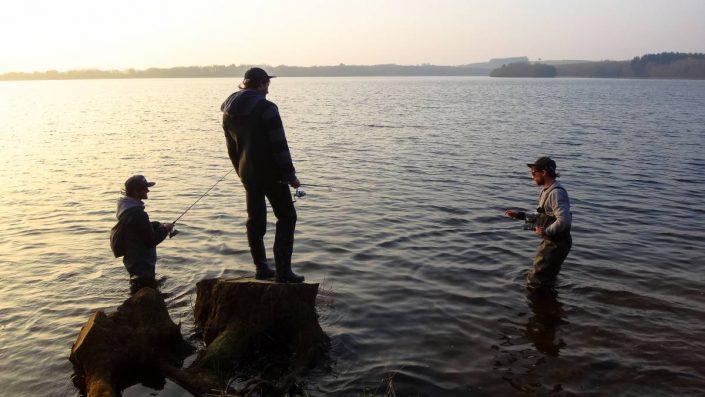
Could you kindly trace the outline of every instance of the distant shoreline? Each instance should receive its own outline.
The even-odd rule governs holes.
[[[29,73],[23,72],[16,72],[0,74],[0,81],[35,80],[109,79],[148,78],[234,78],[241,79],[247,69],[253,66],[263,67],[270,74],[281,77],[336,77],[411,76],[488,76],[491,70],[501,65],[479,64],[483,66],[472,65],[452,66],[422,65],[347,65],[303,67],[255,65],[232,65],[179,67],[171,68],[152,68],[144,70],[136,70],[132,69],[107,71],[101,70],[80,70],[61,72],[56,71],[36,72]]]
[[[383,64],[371,65],[349,65],[343,64],[324,66],[295,66],[281,65],[277,66],[242,64],[199,66],[181,66],[183,67],[115,70],[88,69],[64,71],[49,70],[40,72],[12,72],[0,74],[0,81],[35,80],[109,79],[140,78],[209,78],[216,77],[241,79],[247,69],[256,66],[264,68],[269,74],[282,77],[312,77],[401,76],[488,76],[492,70],[505,64],[519,62],[529,62],[527,57],[494,58],[486,62],[450,66],[426,64],[412,65]]]
[[[699,80],[705,79],[705,53],[685,53],[665,52],[657,54],[647,54],[640,57],[636,57],[630,61],[610,61],[552,64],[545,62],[526,62],[506,64],[491,71],[490,76],[501,78],[511,77],[540,78],[568,77],[579,78],[628,78],[651,79],[676,79]]]
[[[658,54],[647,54],[629,61],[595,61],[565,60],[530,62],[527,57],[497,58],[487,62],[452,66],[433,65],[429,64],[409,65],[384,64],[380,65],[350,65],[314,66],[306,67],[281,65],[277,66],[261,65],[221,65],[162,68],[115,70],[102,70],[96,69],[61,71],[52,70],[41,72],[12,72],[0,74],[0,81],[107,79],[184,78],[242,78],[246,70],[254,66],[262,67],[271,74],[281,77],[428,77],[471,76],[549,78],[559,77],[574,78],[621,78],[705,80],[705,53],[681,53],[667,52]]]
[[[183,77],[102,77],[80,78],[57,78],[13,79],[0,79],[0,84],[4,82],[61,81],[92,80],[90,81],[105,80],[137,80],[172,79],[176,80],[181,79],[234,79],[238,80],[242,78],[241,76],[187,76]],[[560,80],[564,79],[599,80],[652,80],[656,81],[660,80],[675,81],[701,81],[705,78],[670,77],[628,77],[574,76],[535,77],[506,76],[499,79],[541,79]],[[406,77],[484,77],[490,79],[497,79],[488,75],[430,75],[350,75],[328,76],[277,76],[281,78],[362,78],[369,77],[374,78],[387,77],[391,78]]]

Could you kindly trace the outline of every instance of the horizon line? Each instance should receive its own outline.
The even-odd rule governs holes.
[[[119,68],[86,67],[69,69],[22,70],[23,71],[13,70],[4,72],[0,72],[0,76],[11,74],[38,74],[52,72],[61,73],[91,71],[110,72],[130,72],[128,71],[141,72],[156,69],[169,69],[197,67],[202,68],[218,66],[255,67],[269,67],[276,68],[281,67],[304,68],[331,67],[349,66],[358,67],[385,66],[418,67],[430,66],[441,67],[466,67],[481,64],[489,63],[494,60],[517,58],[526,58],[531,62],[546,62],[557,61],[562,62],[566,61],[587,62],[616,61],[625,61],[630,59],[617,60],[605,59],[598,60],[580,59],[543,59],[539,58],[532,60],[526,56],[508,56],[504,57],[491,58],[484,61],[477,61],[460,64],[438,64],[426,62],[414,64],[392,63],[350,64],[345,63],[329,64],[316,64],[307,66],[282,64],[274,65],[266,63],[252,63],[206,64],[199,64],[168,66],[152,66],[144,68],[137,68],[133,67]]]

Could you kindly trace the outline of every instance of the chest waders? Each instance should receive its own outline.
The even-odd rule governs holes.
[[[536,251],[532,267],[527,277],[527,286],[529,289],[550,288],[554,286],[557,275],[572,246],[572,239],[569,229],[554,236],[544,236]],[[549,193],[556,189],[561,189],[565,191],[562,187],[554,187],[542,193],[539,199],[539,204],[535,218],[536,226],[541,226],[546,228],[556,221],[556,217],[552,215],[547,214],[544,205]]]
[[[263,280],[275,277],[276,282],[301,283],[305,277],[294,274],[291,267],[295,228],[297,216],[288,185],[279,183],[282,179],[280,172],[276,166],[276,162],[262,117],[268,106],[268,102],[260,99],[249,116],[224,116],[223,121],[228,147],[229,155],[245,188],[247,213],[246,230],[251,255],[256,269],[255,278]],[[269,267],[264,241],[267,223],[267,211],[266,200],[268,200],[277,219],[274,243],[274,257],[276,272]]]

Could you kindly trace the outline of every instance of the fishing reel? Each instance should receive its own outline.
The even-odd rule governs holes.
[[[175,221],[172,225],[172,229],[169,231],[168,236],[170,239],[178,234],[179,234],[179,232],[178,230],[174,228],[175,224]]]
[[[306,197],[306,192],[300,187],[296,188],[296,189],[294,193],[294,197],[293,202],[296,202],[297,200],[297,199]]]
[[[537,215],[536,213],[532,213],[526,212],[525,215],[524,221],[523,230],[531,230],[531,231],[535,230],[536,226],[537,219]]]
[[[546,228],[548,227],[556,221],[556,217],[546,214],[545,209],[540,207],[534,212],[526,212],[524,222],[524,230],[535,230],[536,227],[539,226]]]

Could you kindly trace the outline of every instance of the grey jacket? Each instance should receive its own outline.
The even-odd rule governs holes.
[[[157,259],[156,246],[166,238],[168,231],[158,222],[150,222],[148,214],[144,211],[144,204],[141,200],[137,200],[130,197],[123,197],[118,200],[117,206],[116,219],[125,221],[125,254],[123,258],[123,263],[132,277],[132,275],[149,278],[154,278],[155,274],[155,267]]]
[[[543,207],[547,215],[554,216],[557,220],[545,229],[545,234],[550,237],[555,236],[560,233],[569,232],[571,227],[572,219],[572,215],[570,209],[570,201],[567,193],[564,187],[556,180],[552,185],[544,187],[541,191],[539,198],[538,207]]]

